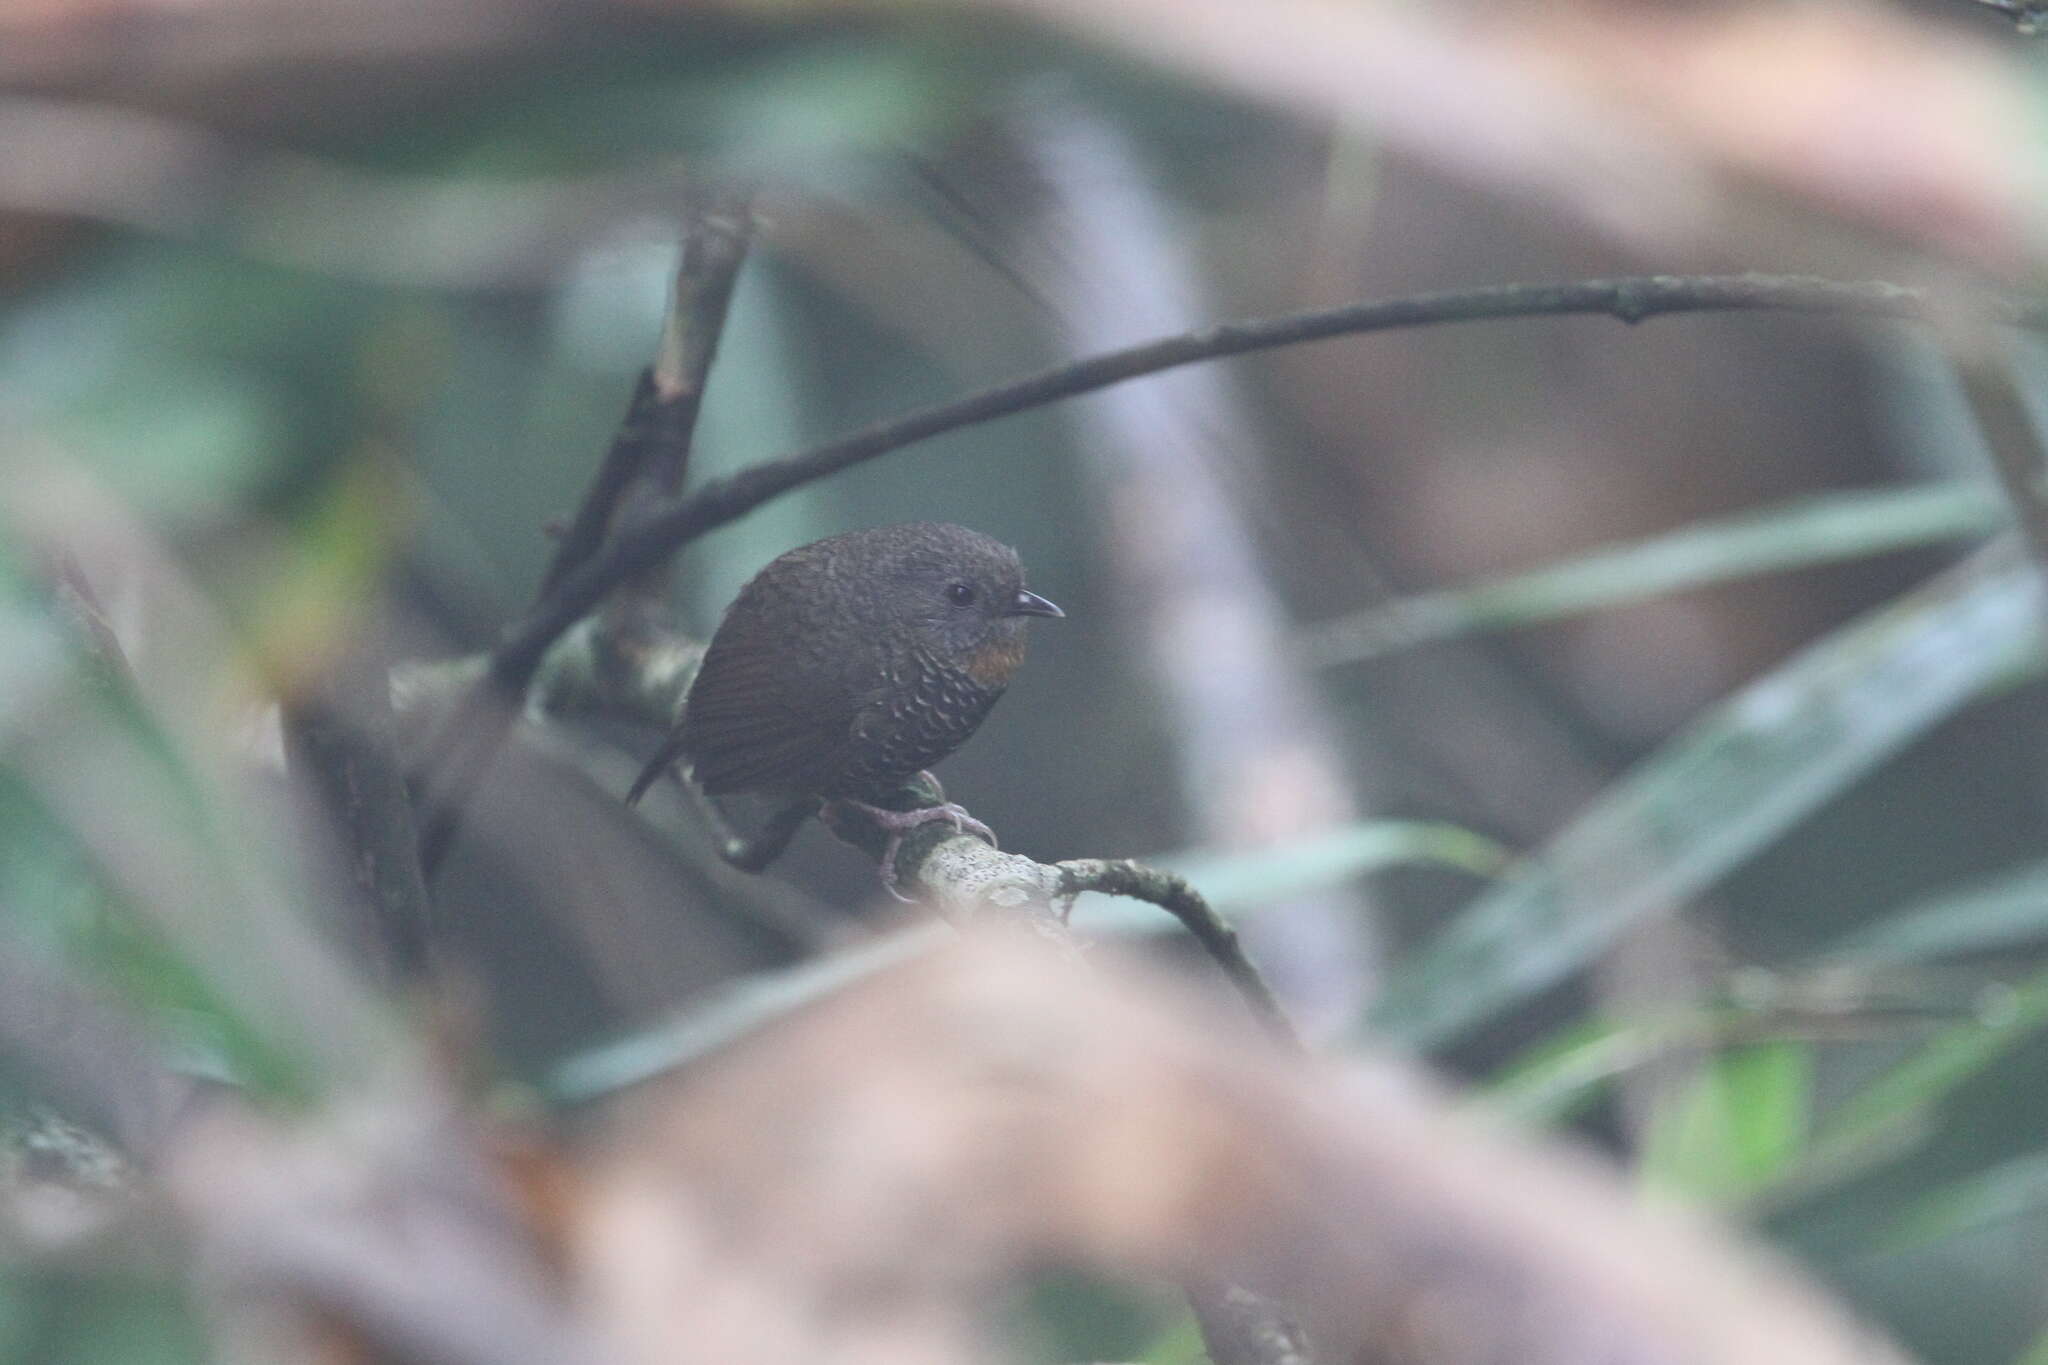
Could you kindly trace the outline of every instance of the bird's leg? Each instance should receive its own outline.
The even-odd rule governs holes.
[[[930,772],[920,772],[911,782],[926,784],[941,797],[941,803],[907,810],[897,810],[847,798],[838,798],[831,805],[858,812],[889,835],[879,861],[880,875],[885,889],[898,900],[907,902],[912,899],[898,891],[895,863],[904,838],[912,831],[938,820],[949,821],[956,832],[974,833],[993,847],[1000,847],[994,832],[956,803],[943,800],[943,790]]]

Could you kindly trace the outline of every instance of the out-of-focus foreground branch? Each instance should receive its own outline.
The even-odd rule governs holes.
[[[1036,916],[983,913],[957,943],[881,971],[631,1095],[582,1146],[505,1161],[513,1139],[424,1075],[398,1076],[289,1120],[222,1098],[161,1134],[142,1193],[187,1229],[235,1359],[285,1359],[344,1346],[396,1363],[669,1362],[678,1352],[743,1365],[1000,1360],[993,1312],[1035,1267],[1062,1263],[1131,1279],[1242,1283],[1300,1312],[1317,1359],[1439,1365],[1508,1358],[1541,1364],[1604,1360],[1841,1365],[1900,1361],[1786,1269],[1673,1216],[1644,1211],[1594,1166],[1487,1130],[1401,1061],[1317,1062],[1216,1020],[1214,1011],[1097,949],[1077,973],[1070,945],[1030,931]],[[1058,886],[1058,871],[949,835],[911,857],[925,886],[988,912]],[[48,1065],[52,1034],[0,1016],[0,1048]],[[103,1108],[122,1108],[121,1075],[159,1082],[141,1065],[103,1078]]]
[[[632,1359],[657,1361],[686,1340],[702,1358],[744,1362],[941,1362],[990,1358],[983,1326],[993,1293],[1048,1260],[1139,1278],[1225,1275],[1301,1309],[1318,1358],[1429,1365],[1509,1359],[1541,1365],[1600,1360],[1803,1364],[1898,1361],[1784,1267],[1761,1262],[1706,1229],[1631,1206],[1618,1184],[1586,1163],[1481,1130],[1406,1066],[1386,1060],[1336,1067],[1278,1054],[1240,1030],[1220,1029],[1166,989],[1121,967],[1078,975],[1039,937],[984,924],[957,946],[887,972],[637,1099],[589,1160],[570,1239],[588,1303],[628,1335]]]

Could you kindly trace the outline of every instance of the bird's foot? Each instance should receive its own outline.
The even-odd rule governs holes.
[[[880,876],[884,888],[899,901],[909,902],[913,899],[898,890],[895,863],[904,838],[912,831],[939,820],[949,821],[956,832],[971,833],[995,847],[999,847],[995,833],[959,805],[951,802],[904,811],[895,810],[841,797],[834,804],[859,812],[876,826],[887,832],[888,838],[880,858]]]

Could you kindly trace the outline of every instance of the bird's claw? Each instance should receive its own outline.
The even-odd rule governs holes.
[[[957,804],[949,802],[907,811],[899,811],[842,798],[841,804],[859,811],[889,836],[880,859],[880,878],[885,889],[897,900],[909,903],[914,899],[898,890],[895,863],[904,838],[912,831],[938,820],[948,820],[956,832],[971,833],[984,840],[992,847],[1000,847],[993,831]]]

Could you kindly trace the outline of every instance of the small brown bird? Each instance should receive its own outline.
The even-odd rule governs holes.
[[[1010,547],[960,525],[920,522],[850,532],[790,550],[759,571],[729,607],[704,656],[678,724],[637,778],[626,800],[635,803],[678,758],[707,795],[764,795],[776,804],[771,845],[753,854],[727,853],[743,866],[764,867],[821,800],[853,802],[891,833],[882,873],[893,892],[893,856],[904,832],[937,817],[994,837],[954,805],[909,812],[883,811],[871,805],[959,747],[973,734],[1022,663],[1028,618],[1064,616],[1056,605],[1024,588],[1020,559]]]

